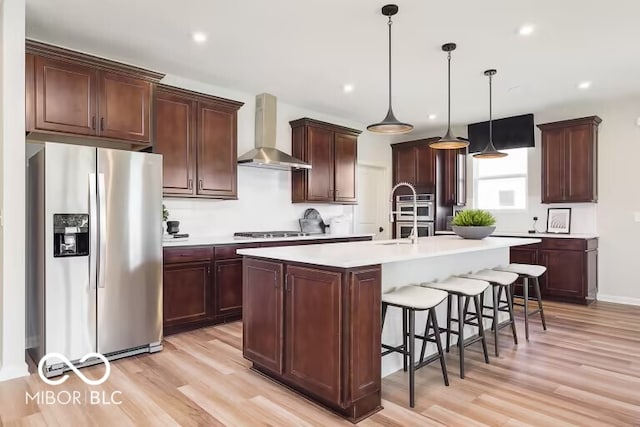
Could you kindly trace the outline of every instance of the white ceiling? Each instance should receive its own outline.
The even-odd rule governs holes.
[[[386,113],[387,71],[387,26],[379,8],[386,3],[367,0],[232,0],[27,0],[27,33],[29,37],[220,86],[254,93],[271,92],[282,101],[367,124],[381,120]],[[394,109],[398,118],[423,128],[446,123],[446,57],[439,47],[450,40],[459,46],[453,53],[452,88],[452,121],[459,124],[486,120],[488,112],[488,89],[484,69],[497,67],[498,73],[494,80],[494,116],[499,117],[538,111],[547,106],[585,99],[615,97],[640,92],[640,2],[633,0],[588,1],[582,0],[451,0],[447,1],[399,0],[393,27]],[[526,23],[535,25],[535,33],[527,38],[517,34],[517,28]],[[206,31],[208,42],[197,46],[191,39],[192,31]],[[576,84],[587,79],[594,83],[588,91],[579,91]],[[344,83],[352,83],[356,89],[348,95],[341,90]],[[426,119],[431,112],[439,116],[434,122]]]

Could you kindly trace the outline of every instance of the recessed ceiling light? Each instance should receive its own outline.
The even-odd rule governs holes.
[[[346,93],[350,93],[354,91],[354,85],[352,84],[344,84],[343,87],[343,92]]]
[[[589,81],[583,81],[578,84],[578,88],[582,90],[585,90],[590,88],[592,83]]]
[[[207,37],[206,33],[202,32],[194,32],[193,31],[192,36],[193,41],[199,44],[201,44],[207,41]]]
[[[527,36],[531,35],[534,31],[535,27],[533,25],[527,24],[522,26],[518,29],[518,34],[522,36]]]
[[[435,114],[429,114],[428,117],[429,120],[435,120],[437,117],[437,115]]]

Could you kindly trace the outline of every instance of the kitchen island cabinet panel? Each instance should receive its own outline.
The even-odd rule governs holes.
[[[250,308],[244,313],[243,322],[245,332],[243,334],[243,355],[263,367],[281,375],[283,371],[283,351],[282,347],[283,337],[283,266],[279,263],[251,259],[244,261],[243,274],[244,300],[243,305]],[[250,285],[251,291],[247,290]]]
[[[341,274],[337,272],[329,272],[308,268],[288,266],[286,270],[285,289],[285,378],[313,394],[330,401],[340,402],[341,394],[341,350],[340,333],[342,325],[341,288]]]

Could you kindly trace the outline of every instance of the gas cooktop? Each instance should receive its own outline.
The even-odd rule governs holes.
[[[309,234],[298,231],[259,231],[257,232],[238,232],[234,233],[234,238],[272,238],[295,237],[299,237],[306,236]]]

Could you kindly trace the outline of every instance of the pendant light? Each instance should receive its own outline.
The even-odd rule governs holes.
[[[405,133],[410,131],[413,129],[413,125],[401,122],[394,116],[392,108],[392,84],[391,61],[391,30],[392,22],[391,17],[398,13],[398,6],[393,4],[389,4],[382,7],[382,14],[388,17],[388,39],[389,43],[388,50],[389,54],[388,79],[388,111],[386,116],[382,122],[376,123],[368,126],[367,130],[377,133],[394,134]]]
[[[482,159],[499,158],[505,157],[509,154],[502,152],[498,151],[495,147],[492,140],[492,77],[498,72],[494,69],[489,69],[484,72],[484,75],[489,77],[489,139],[487,145],[482,152],[473,155],[474,158]]]
[[[460,139],[454,136],[451,129],[451,52],[456,49],[457,45],[454,43],[447,43],[442,46],[442,51],[447,52],[448,64],[448,127],[445,136],[430,144],[430,147],[436,149],[458,149],[467,147],[470,143],[468,141]]]

